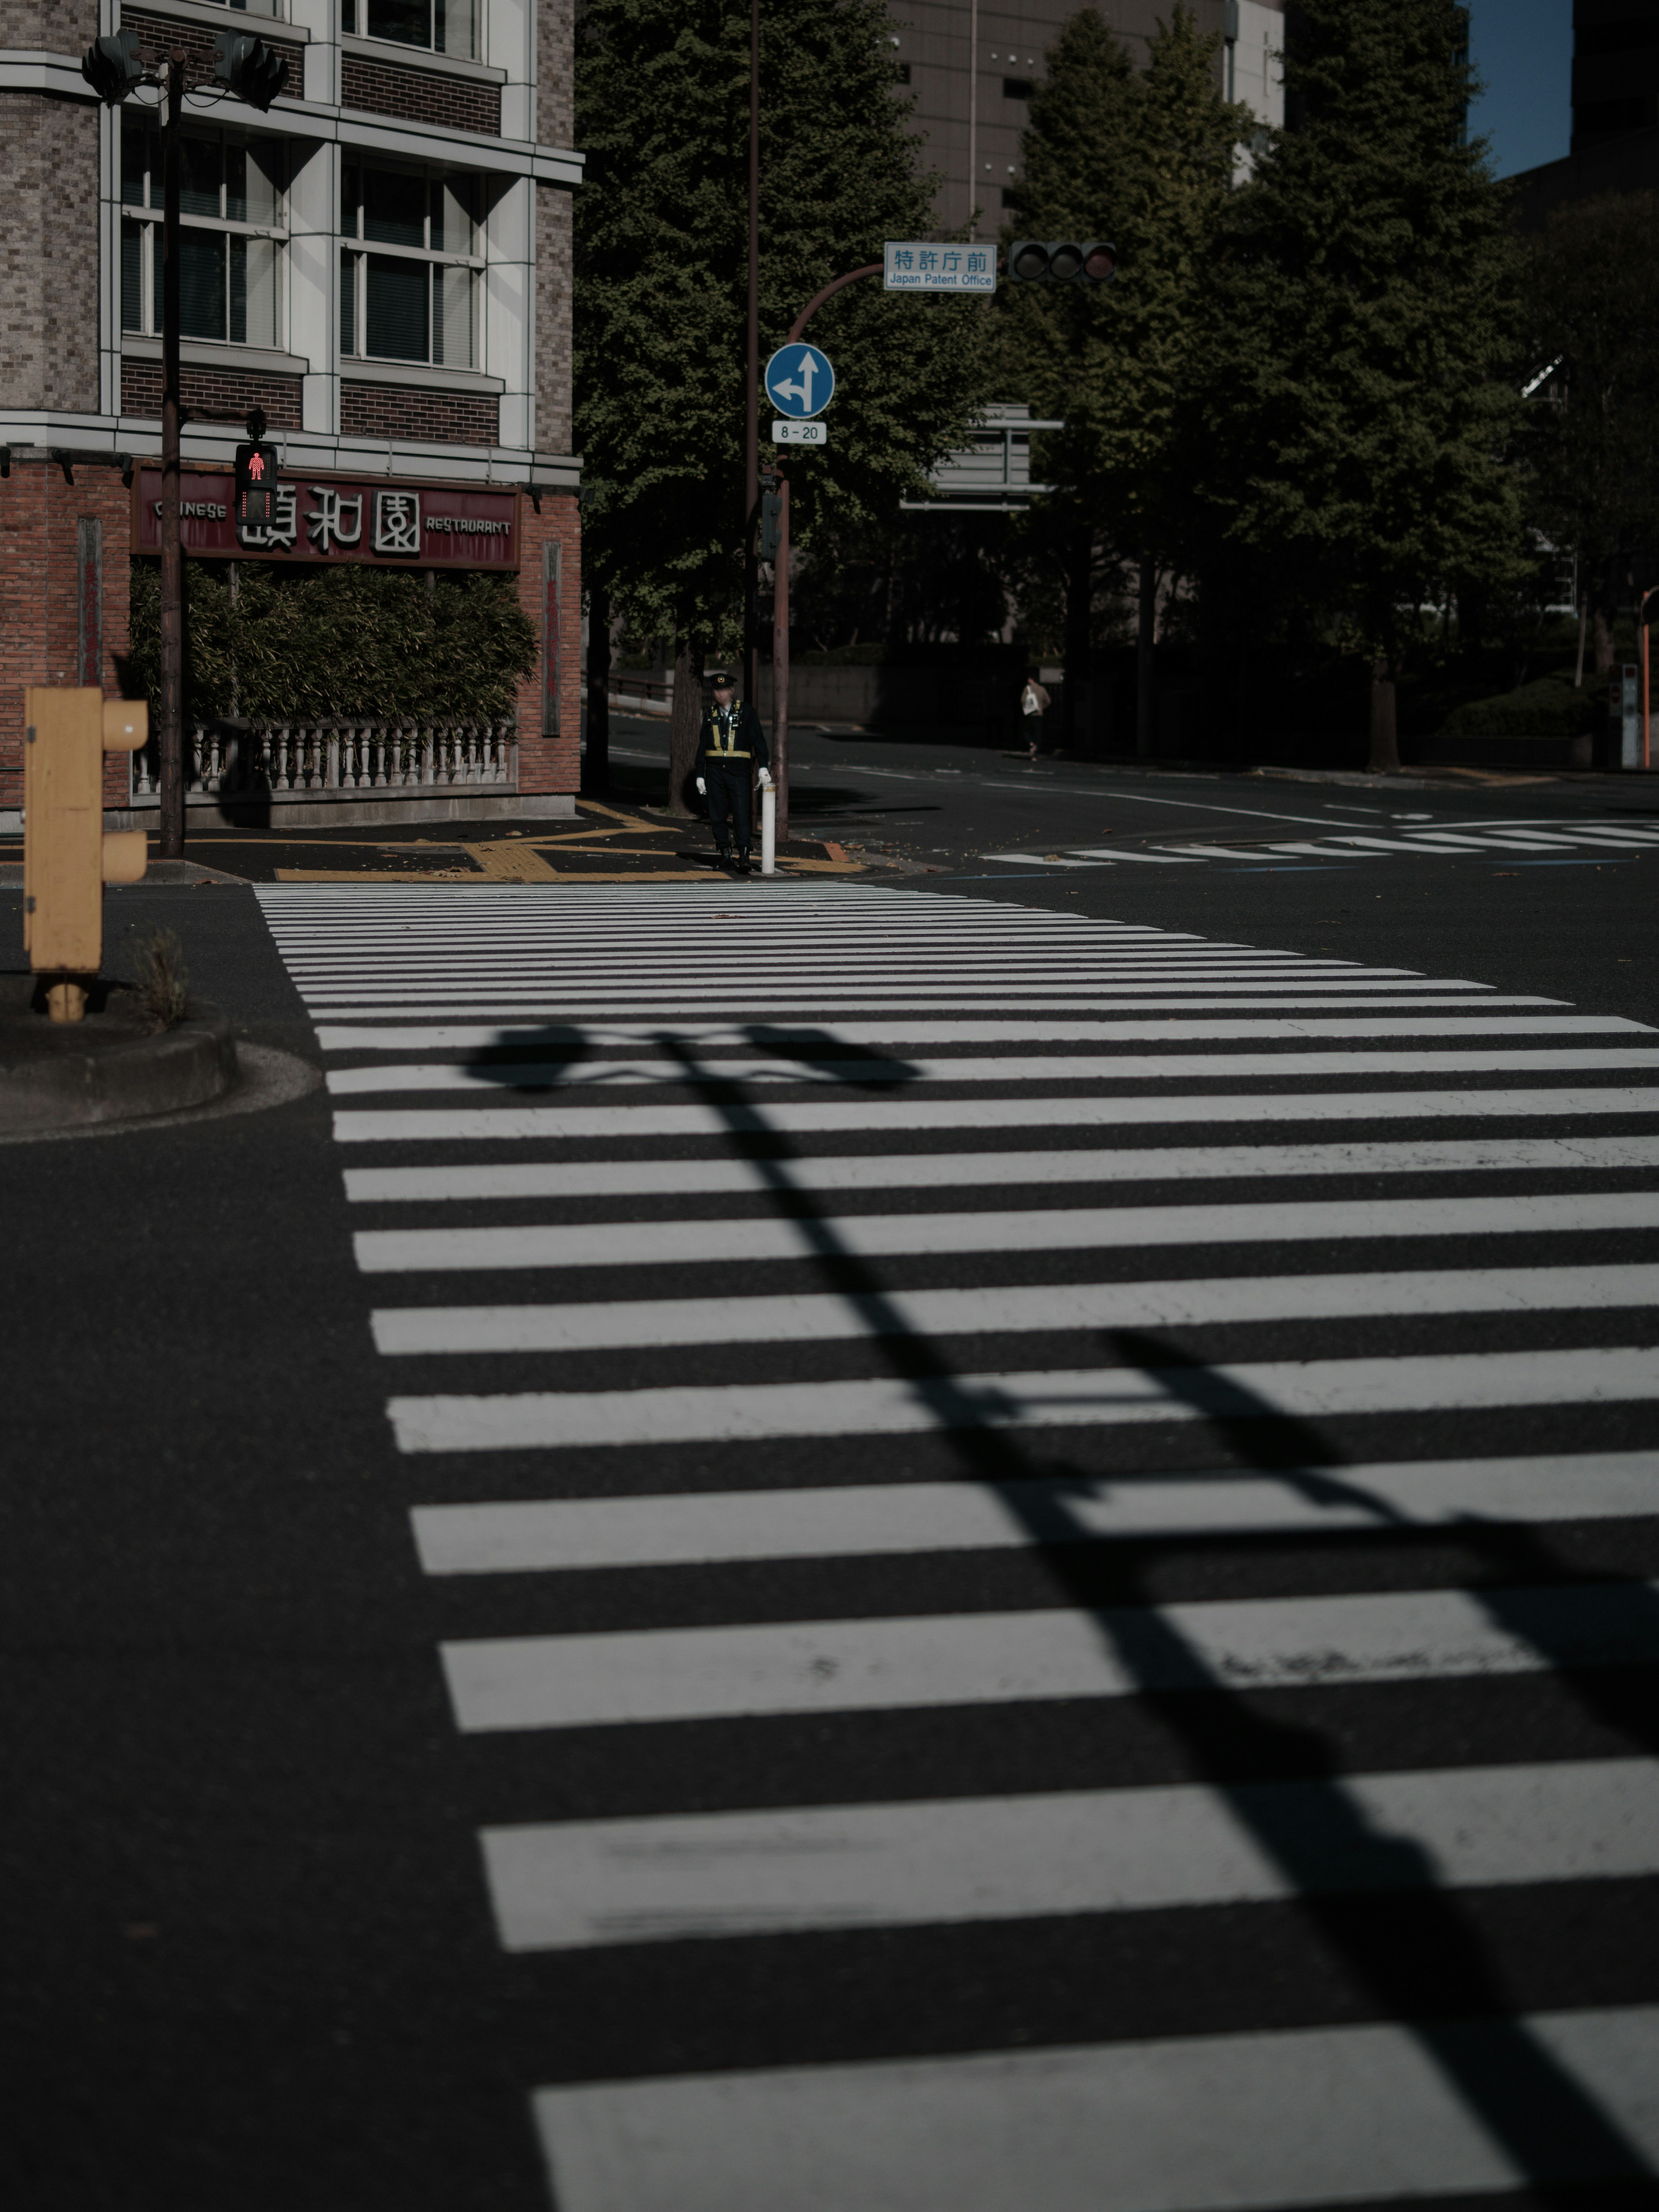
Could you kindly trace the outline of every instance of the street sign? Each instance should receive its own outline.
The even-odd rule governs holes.
[[[771,441],[777,445],[822,447],[827,446],[827,425],[820,422],[792,422],[786,420],[774,420],[771,430]]]
[[[927,241],[887,241],[884,246],[884,289],[992,294],[996,289],[996,255],[994,248],[958,244],[937,245]]]
[[[767,363],[764,378],[767,393],[781,413],[799,421],[817,415],[830,403],[835,390],[835,372],[827,356],[814,346],[799,342],[780,348]]]

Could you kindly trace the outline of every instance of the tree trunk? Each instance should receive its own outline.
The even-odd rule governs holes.
[[[1079,532],[1068,550],[1066,568],[1064,682],[1061,705],[1061,746],[1067,751],[1075,751],[1086,736],[1093,568],[1093,544],[1088,532]]]
[[[1372,772],[1396,773],[1400,770],[1396,726],[1396,695],[1390,659],[1380,659],[1373,664],[1370,697],[1370,767]]]
[[[1143,557],[1139,567],[1139,598],[1136,673],[1137,678],[1136,752],[1141,757],[1151,757],[1156,748],[1156,647],[1158,568],[1151,557]]]
[[[703,653],[701,644],[682,640],[678,647],[674,667],[674,684],[670,727],[669,812],[685,817],[693,814],[693,775],[702,708]]]
[[[590,589],[586,682],[586,738],[581,773],[581,790],[590,795],[605,796],[609,789],[609,690],[611,659],[611,611],[608,593],[596,584]]]
[[[1606,678],[1610,675],[1615,663],[1614,643],[1612,628],[1605,609],[1598,605],[1594,611],[1593,629],[1595,645],[1595,673],[1599,678]]]

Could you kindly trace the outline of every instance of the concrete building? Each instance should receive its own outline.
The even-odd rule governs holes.
[[[937,221],[941,232],[958,232],[977,214],[977,232],[993,237],[1002,225],[1018,176],[1019,145],[1032,86],[1043,74],[1045,52],[1083,0],[894,0],[895,46],[916,100],[915,125],[927,139],[927,159],[939,175]],[[1248,102],[1266,124],[1283,122],[1283,99],[1274,57],[1283,43],[1283,0],[1189,0],[1200,26],[1224,40],[1217,60],[1220,84],[1231,96]],[[1142,64],[1158,19],[1170,13],[1170,0],[1097,0],[1102,15]]]
[[[521,687],[512,729],[398,746],[382,757],[374,807],[568,812],[577,781],[580,573],[576,461],[571,457],[571,214],[582,160],[573,149],[573,0],[0,0],[0,187],[9,215],[0,252],[0,820],[18,804],[22,685],[85,682],[120,690],[130,556],[154,544],[160,433],[160,168],[152,92],[106,111],[80,77],[80,56],[99,34],[134,31],[145,58],[176,50],[210,69],[216,32],[258,33],[288,61],[288,88],[267,114],[212,94],[188,100],[181,252],[185,551],[236,560],[357,561],[510,570],[541,635],[541,666]],[[194,805],[250,778],[315,818],[356,819],[370,810],[337,734],[280,781],[274,753],[255,734],[204,752]],[[233,418],[257,404],[279,449],[288,503],[259,540],[238,535],[224,476],[243,430]],[[106,793],[120,810],[148,803],[143,759],[131,794]]]
[[[1575,0],[1573,15],[1572,131],[1568,156],[1524,173],[1519,177],[1521,221],[1528,228],[1540,226],[1555,207],[1608,191],[1659,191],[1659,0]]]

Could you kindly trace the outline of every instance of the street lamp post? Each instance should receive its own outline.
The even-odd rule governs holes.
[[[286,86],[289,65],[262,39],[233,32],[216,33],[212,72],[192,79],[186,73],[186,55],[180,47],[144,63],[134,32],[124,31],[97,39],[83,57],[81,73],[106,106],[116,107],[140,87],[160,91],[163,179],[161,468],[159,764],[159,844],[161,858],[182,858],[185,820],[183,738],[183,566],[179,512],[180,445],[184,414],[180,398],[180,204],[179,147],[185,92],[210,83],[264,112]]]

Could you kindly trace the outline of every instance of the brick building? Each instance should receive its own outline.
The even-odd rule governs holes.
[[[185,495],[209,519],[186,524],[185,550],[247,559],[368,559],[510,569],[541,636],[541,666],[524,683],[496,788],[472,796],[491,811],[568,812],[578,779],[580,590],[577,462],[571,453],[571,196],[582,174],[572,140],[574,0],[0,0],[0,185],[9,216],[0,247],[0,823],[20,803],[22,686],[94,681],[117,693],[127,640],[129,562],[160,450],[161,170],[150,92],[106,111],[80,77],[80,56],[99,34],[134,31],[145,59],[177,49],[210,69],[217,31],[261,34],[288,60],[288,87],[267,114],[213,94],[187,100],[181,260]],[[228,418],[256,404],[264,410],[294,501],[269,544],[230,538],[210,520],[242,428]],[[110,805],[129,806],[123,759],[111,764]],[[453,811],[428,777],[407,803]]]

